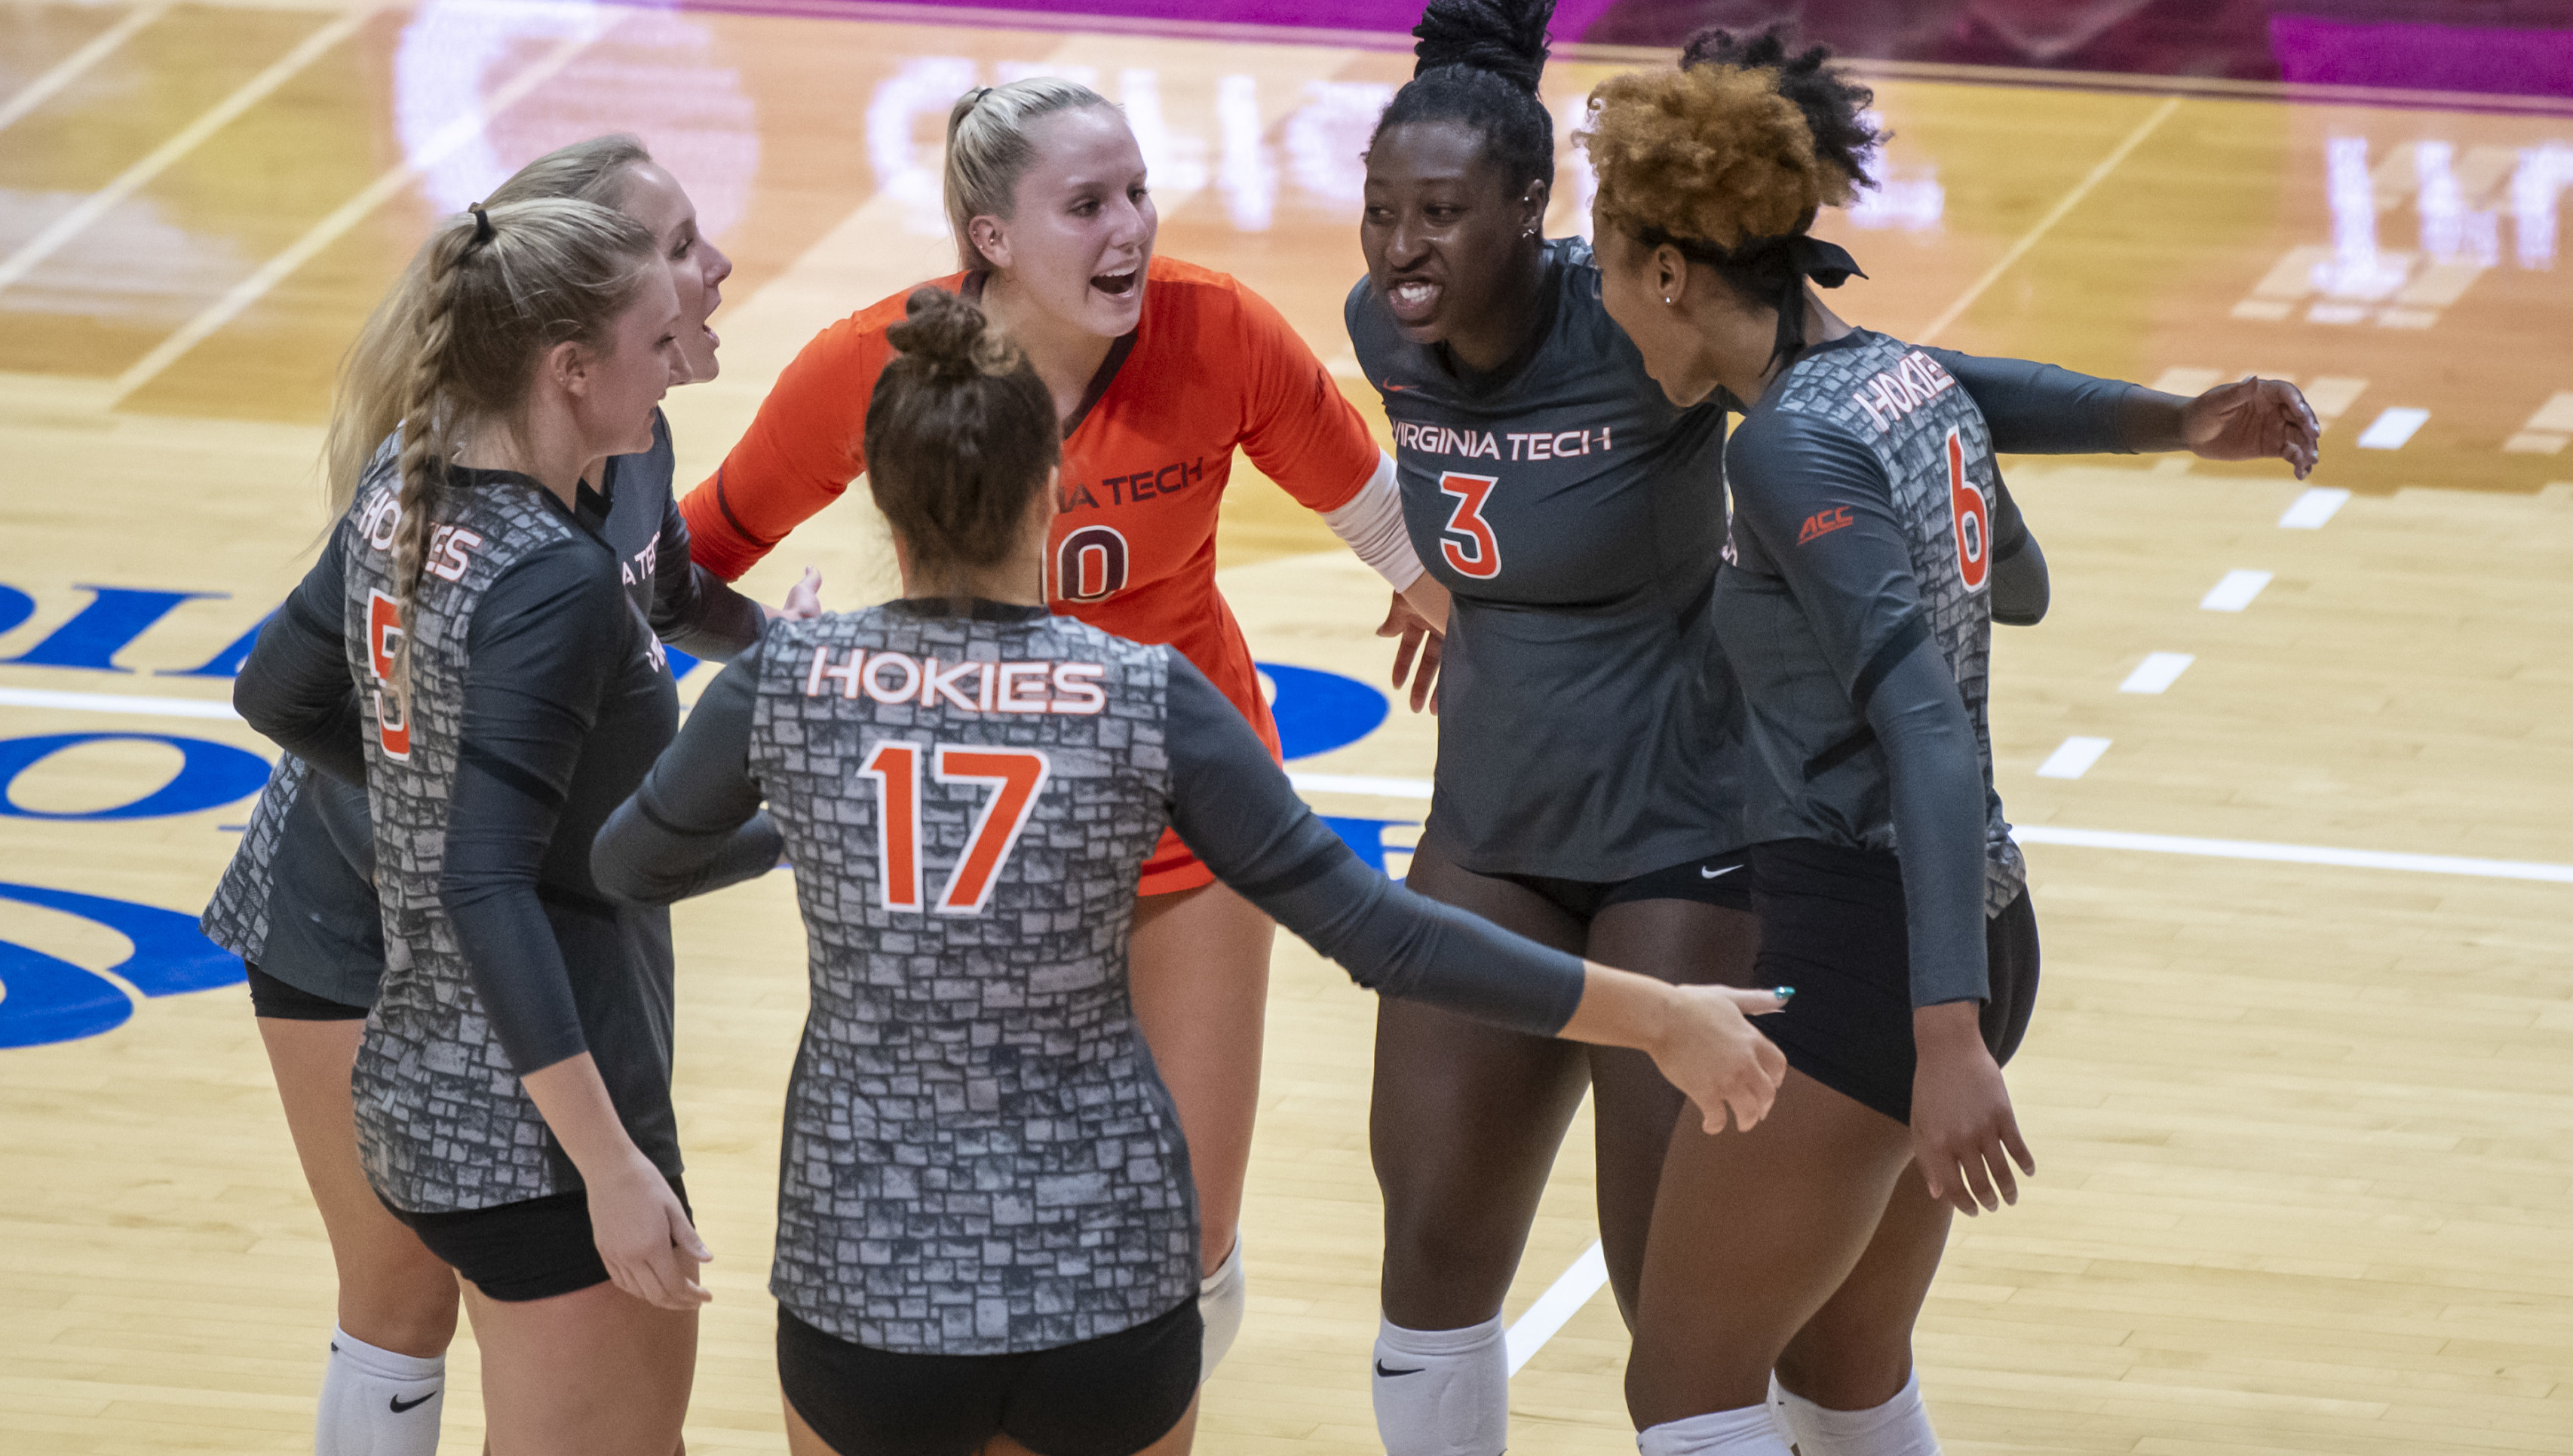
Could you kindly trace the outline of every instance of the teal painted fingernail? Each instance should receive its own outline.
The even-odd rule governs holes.
[[[1796,992],[1795,988],[1788,986],[1782,986],[1775,989],[1773,993],[1782,1004],[1792,999]]]

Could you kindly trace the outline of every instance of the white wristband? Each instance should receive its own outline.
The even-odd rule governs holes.
[[[1380,574],[1398,593],[1416,582],[1425,570],[1412,547],[1403,518],[1393,459],[1379,451],[1379,465],[1355,496],[1339,507],[1323,513],[1324,522],[1362,561]]]

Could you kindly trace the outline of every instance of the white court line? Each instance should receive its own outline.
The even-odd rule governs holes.
[[[2130,133],[2126,139],[2087,174],[2031,231],[2022,237],[1954,303],[1911,341],[1927,346],[1960,317],[2099,184],[2179,107],[2181,97],[2169,97]]]
[[[1337,793],[1388,798],[1427,800],[1434,796],[1431,781],[1423,780],[1333,775],[1289,771],[1291,785],[1301,792]]]
[[[2429,411],[2418,407],[2398,406],[2384,409],[2359,436],[2356,443],[2359,448],[2391,450],[2401,448],[2429,418]]]
[[[50,71],[0,103],[0,131],[24,118],[120,48],[128,39],[166,14],[171,7],[167,2],[141,5],[70,55]]]
[[[2200,606],[2204,611],[2242,612],[2274,578],[2271,572],[2259,570],[2235,569],[2228,571],[2222,579],[2201,598]]]
[[[2194,661],[2192,653],[2152,652],[2121,684],[2120,691],[2126,693],[2160,694],[2166,691]]]
[[[64,710],[134,715],[226,720],[240,720],[229,701],[0,687],[0,706]]]
[[[2040,778],[2080,779],[2093,767],[2112,744],[2112,740],[2098,737],[2073,736],[2067,738],[2035,771]]]
[[[448,124],[396,168],[388,171],[150,352],[115,380],[109,402],[112,406],[150,381],[203,341],[227,325],[437,162],[475,138],[493,118],[555,76],[618,21],[613,16],[602,24],[585,28],[562,41],[491,94],[473,112]]]
[[[2066,828],[2021,824],[2012,831],[2020,842],[2169,854],[2573,884],[2573,865],[2565,865]],[[10,707],[238,721],[229,701],[0,687],[0,707]],[[1309,792],[1362,792],[1391,797],[1427,799],[1429,781],[1292,774],[1296,788]],[[2105,748],[2109,740],[2075,738],[2067,743],[2094,743]],[[1344,783],[1379,786],[1368,790],[1340,789]]]
[[[1602,1244],[1596,1240],[1509,1327],[1504,1337],[1509,1375],[1515,1376],[1536,1352],[1608,1282]]]
[[[2054,845],[2205,857],[2573,884],[2573,865],[2566,865],[2209,839],[2017,824],[2011,833],[2021,843]]]
[[[371,12],[359,9],[340,16],[306,37],[301,43],[29,240],[0,265],[0,291],[20,281],[71,240],[187,156],[217,132],[293,79],[316,59],[351,36],[364,24]]]
[[[2350,498],[2350,490],[2336,487],[2309,487],[2298,495],[2281,515],[2277,524],[2283,528],[2320,529]]]

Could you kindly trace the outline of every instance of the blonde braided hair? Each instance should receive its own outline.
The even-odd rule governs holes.
[[[395,577],[402,633],[390,674],[406,720],[410,712],[410,664],[418,601],[435,527],[446,510],[447,474],[454,456],[469,438],[486,429],[516,429],[542,356],[564,342],[596,346],[659,262],[654,238],[638,222],[592,202],[545,198],[475,209],[441,223],[405,276],[402,296],[384,307],[407,328],[401,411]]]

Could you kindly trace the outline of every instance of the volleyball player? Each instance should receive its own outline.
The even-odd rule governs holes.
[[[320,770],[369,788],[388,967],[358,1054],[354,1094],[360,1151],[374,1193],[459,1276],[483,1356],[485,1416],[495,1450],[674,1451],[691,1381],[701,1245],[686,1213],[669,1092],[671,991],[666,914],[609,903],[588,879],[588,841],[672,734],[677,703],[660,647],[622,582],[619,554],[599,535],[609,504],[583,477],[600,459],[650,448],[658,399],[687,369],[679,345],[688,321],[653,234],[629,217],[584,201],[544,200],[475,209],[438,227],[391,307],[408,357],[399,445],[370,466],[354,509],[253,652],[235,694],[246,719]]]
[[[319,1456],[424,1456],[435,1446],[442,1404],[443,1354],[455,1321],[455,1277],[369,1190],[358,1155],[349,1087],[363,1022],[383,971],[383,949],[364,793],[282,757],[202,923],[207,935],[245,958],[255,1011],[303,1165],[335,1254],[340,1303],[316,1421]],[[763,613],[688,559],[686,531],[671,489],[672,461],[665,423],[656,420],[653,450],[604,461],[599,484],[612,505],[600,532],[626,565],[627,591],[661,637],[701,656],[725,660],[755,637]],[[707,322],[731,263],[697,231],[694,209],[682,187],[631,136],[609,136],[567,146],[526,165],[492,194],[491,205],[545,197],[572,197],[618,208],[651,229],[682,303],[681,345],[691,382],[714,377],[720,364]],[[335,515],[345,512],[371,455],[391,430],[401,401],[404,331],[390,308],[376,315],[346,361],[324,467]],[[817,611],[809,573],[785,614]]]
[[[1937,1450],[1911,1366],[1910,1335],[1955,1209],[1973,1213],[2017,1199],[2013,1169],[2035,1172],[2001,1073],[2028,1025],[2039,953],[2022,860],[1994,791],[1985,714],[1991,616],[1993,440],[1983,412],[1936,356],[1831,318],[1808,285],[1849,269],[1848,255],[1809,236],[1820,208],[1849,202],[1871,141],[1867,91],[1823,69],[1820,48],[1790,60],[1774,37],[1745,45],[1712,33],[1691,45],[1686,69],[1621,76],[1595,90],[1586,142],[1600,181],[1594,213],[1604,302],[1673,405],[1692,406],[1722,390],[1748,407],[1724,454],[1735,510],[1711,615],[1745,703],[1760,975],[1787,966],[1823,990],[1814,1015],[1768,1031],[1792,1066],[1774,1115],[1752,1135],[1719,1143],[1674,1130],[1647,1250],[1626,1393],[1647,1456],[1787,1456],[1766,1400],[1774,1368],[1787,1433],[1804,1456],[1920,1456]]]
[[[1133,640],[1176,645],[1276,750],[1278,736],[1247,644],[1215,581],[1218,508],[1237,446],[1332,529],[1432,623],[1445,621],[1445,591],[1423,575],[1403,530],[1388,461],[1312,353],[1269,304],[1228,276],[1155,254],[1158,225],[1140,149],[1122,114],[1085,86],[1043,77],[970,92],[955,104],[948,127],[945,197],[963,271],[932,284],[977,302],[1024,344],[1057,408],[1065,454],[1063,503],[1047,565],[1055,608]],[[1272,923],[1168,835],[1144,867],[1133,957],[1137,1014],[1189,1131],[1205,1229],[1210,1370],[1238,1327],[1244,1296],[1236,1233],[1256,1105]],[[867,469],[861,416],[890,352],[885,331],[902,320],[908,289],[823,330],[788,367],[721,468],[682,502],[701,560],[733,579]]]
[[[1537,94],[1551,6],[1539,0],[1437,0],[1422,17],[1417,70],[1381,118],[1369,148],[1361,239],[1370,271],[1346,304],[1351,344],[1392,420],[1403,511],[1426,569],[1451,590],[1434,798],[1407,883],[1546,943],[1676,981],[1748,983],[1757,937],[1741,850],[1749,841],[1730,679],[1713,647],[1708,606],[1723,537],[1722,403],[1670,404],[1598,298],[1598,272],[1581,240],[1542,238],[1554,157],[1551,121]],[[1506,1443],[1506,1367],[1500,1310],[1555,1150],[1587,1083],[1596,1095],[1599,1224],[1613,1290],[1630,1319],[1676,1096],[1639,1059],[1503,1033],[1417,1006],[1389,1002],[1378,1014],[1370,1142],[1386,1209],[1382,1320],[1372,1380],[1379,1435],[1392,1456],[1495,1456]],[[2256,402],[2285,385],[2237,386],[2189,401],[2045,365],[1940,353],[1938,358],[1984,406],[2005,446],[2034,452],[2191,448],[2218,455],[2260,447]],[[2043,591],[2042,556],[2023,548],[2009,564],[2028,578],[2019,605],[2032,614]]]
[[[1370,987],[1518,1029],[1644,1050],[1705,1109],[1704,1125],[1755,1124],[1772,1075],[1741,1012],[1774,1009],[1770,995],[1671,987],[1554,952],[1408,894],[1369,869],[1297,800],[1265,741],[1184,654],[1048,613],[1045,575],[1063,447],[1048,389],[1018,347],[954,294],[924,287],[908,300],[865,419],[871,490],[893,529],[908,597],[881,608],[778,627],[723,673],[593,852],[602,886],[661,901],[721,880],[745,836],[791,857],[812,945],[813,1003],[789,1095],[773,1288],[780,1300],[779,1360],[793,1450],[859,1456],[1107,1456],[1187,1450],[1202,1364],[1199,1255],[1188,1142],[1129,1012],[1126,975],[1140,864],[1172,826],[1213,870]]]

